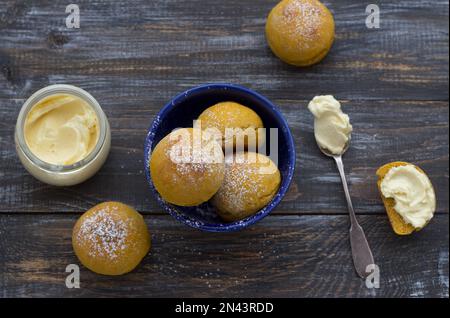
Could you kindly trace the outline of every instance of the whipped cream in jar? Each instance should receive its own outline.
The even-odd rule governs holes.
[[[15,139],[16,149],[20,160],[29,173],[44,183],[57,186],[68,186],[78,184],[93,176],[101,167],[109,154],[111,139],[110,127],[106,116],[97,101],[88,93],[82,89],[69,85],[51,85],[36,92],[26,101],[22,107],[17,120],[15,132]]]

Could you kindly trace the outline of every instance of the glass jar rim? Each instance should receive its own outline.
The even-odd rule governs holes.
[[[17,138],[18,145],[21,149],[26,157],[34,164],[42,169],[52,172],[69,172],[84,167],[97,157],[105,142],[107,134],[108,121],[106,116],[96,99],[86,91],[76,86],[64,84],[55,84],[43,88],[37,91],[28,98],[23,105],[19,113],[16,125],[15,131]],[[24,134],[24,130],[25,120],[29,112],[38,102],[47,97],[56,94],[66,94],[76,96],[89,104],[96,113],[99,123],[99,136],[95,147],[86,157],[81,160],[69,165],[57,165],[46,162],[38,158],[27,145]]]

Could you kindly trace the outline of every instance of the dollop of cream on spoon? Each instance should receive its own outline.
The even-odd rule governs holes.
[[[315,117],[314,126],[314,131],[316,140],[320,147],[327,150],[333,154],[338,155],[342,154],[350,138],[353,129],[348,115],[342,112],[340,103],[332,95],[325,95],[323,96],[317,96],[309,103],[308,108]]]

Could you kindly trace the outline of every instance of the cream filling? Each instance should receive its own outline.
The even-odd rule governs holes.
[[[64,94],[57,94],[44,98],[32,107],[26,118],[24,126],[24,132],[25,140],[32,153],[44,162],[57,165],[68,165],[73,164],[87,157],[95,147],[99,136],[99,128],[97,115],[90,105],[80,98],[72,95]]]
[[[317,96],[309,103],[308,108],[315,117],[314,126],[314,131],[316,140],[320,147],[326,149],[336,155],[341,154],[350,138],[352,130],[352,126],[350,123],[349,116],[342,112],[340,103],[331,95],[324,96]]]
[[[436,199],[433,187],[428,177],[417,169],[412,165],[393,167],[385,176],[381,184],[381,190],[383,195],[387,198],[391,198],[395,200],[395,204],[394,209],[399,213],[406,223],[410,224],[416,228],[423,228],[429,220],[433,217],[436,207]]]

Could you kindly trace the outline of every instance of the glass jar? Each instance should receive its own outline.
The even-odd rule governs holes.
[[[15,131],[15,140],[16,150],[21,162],[28,172],[36,178],[41,181],[48,184],[58,186],[69,186],[78,184],[93,176],[101,167],[104,163],[110,151],[111,137],[110,127],[106,116],[99,104],[89,93],[82,89],[71,85],[65,85],[59,84],[45,87],[36,92],[25,102],[20,111],[17,121]],[[81,99],[88,103],[96,113],[99,125],[99,134],[97,142],[93,150],[83,159],[71,165],[57,165],[48,163],[41,160],[31,151],[26,142],[24,133],[25,123],[28,113],[38,102],[47,97],[56,94],[67,94],[72,95]]]

